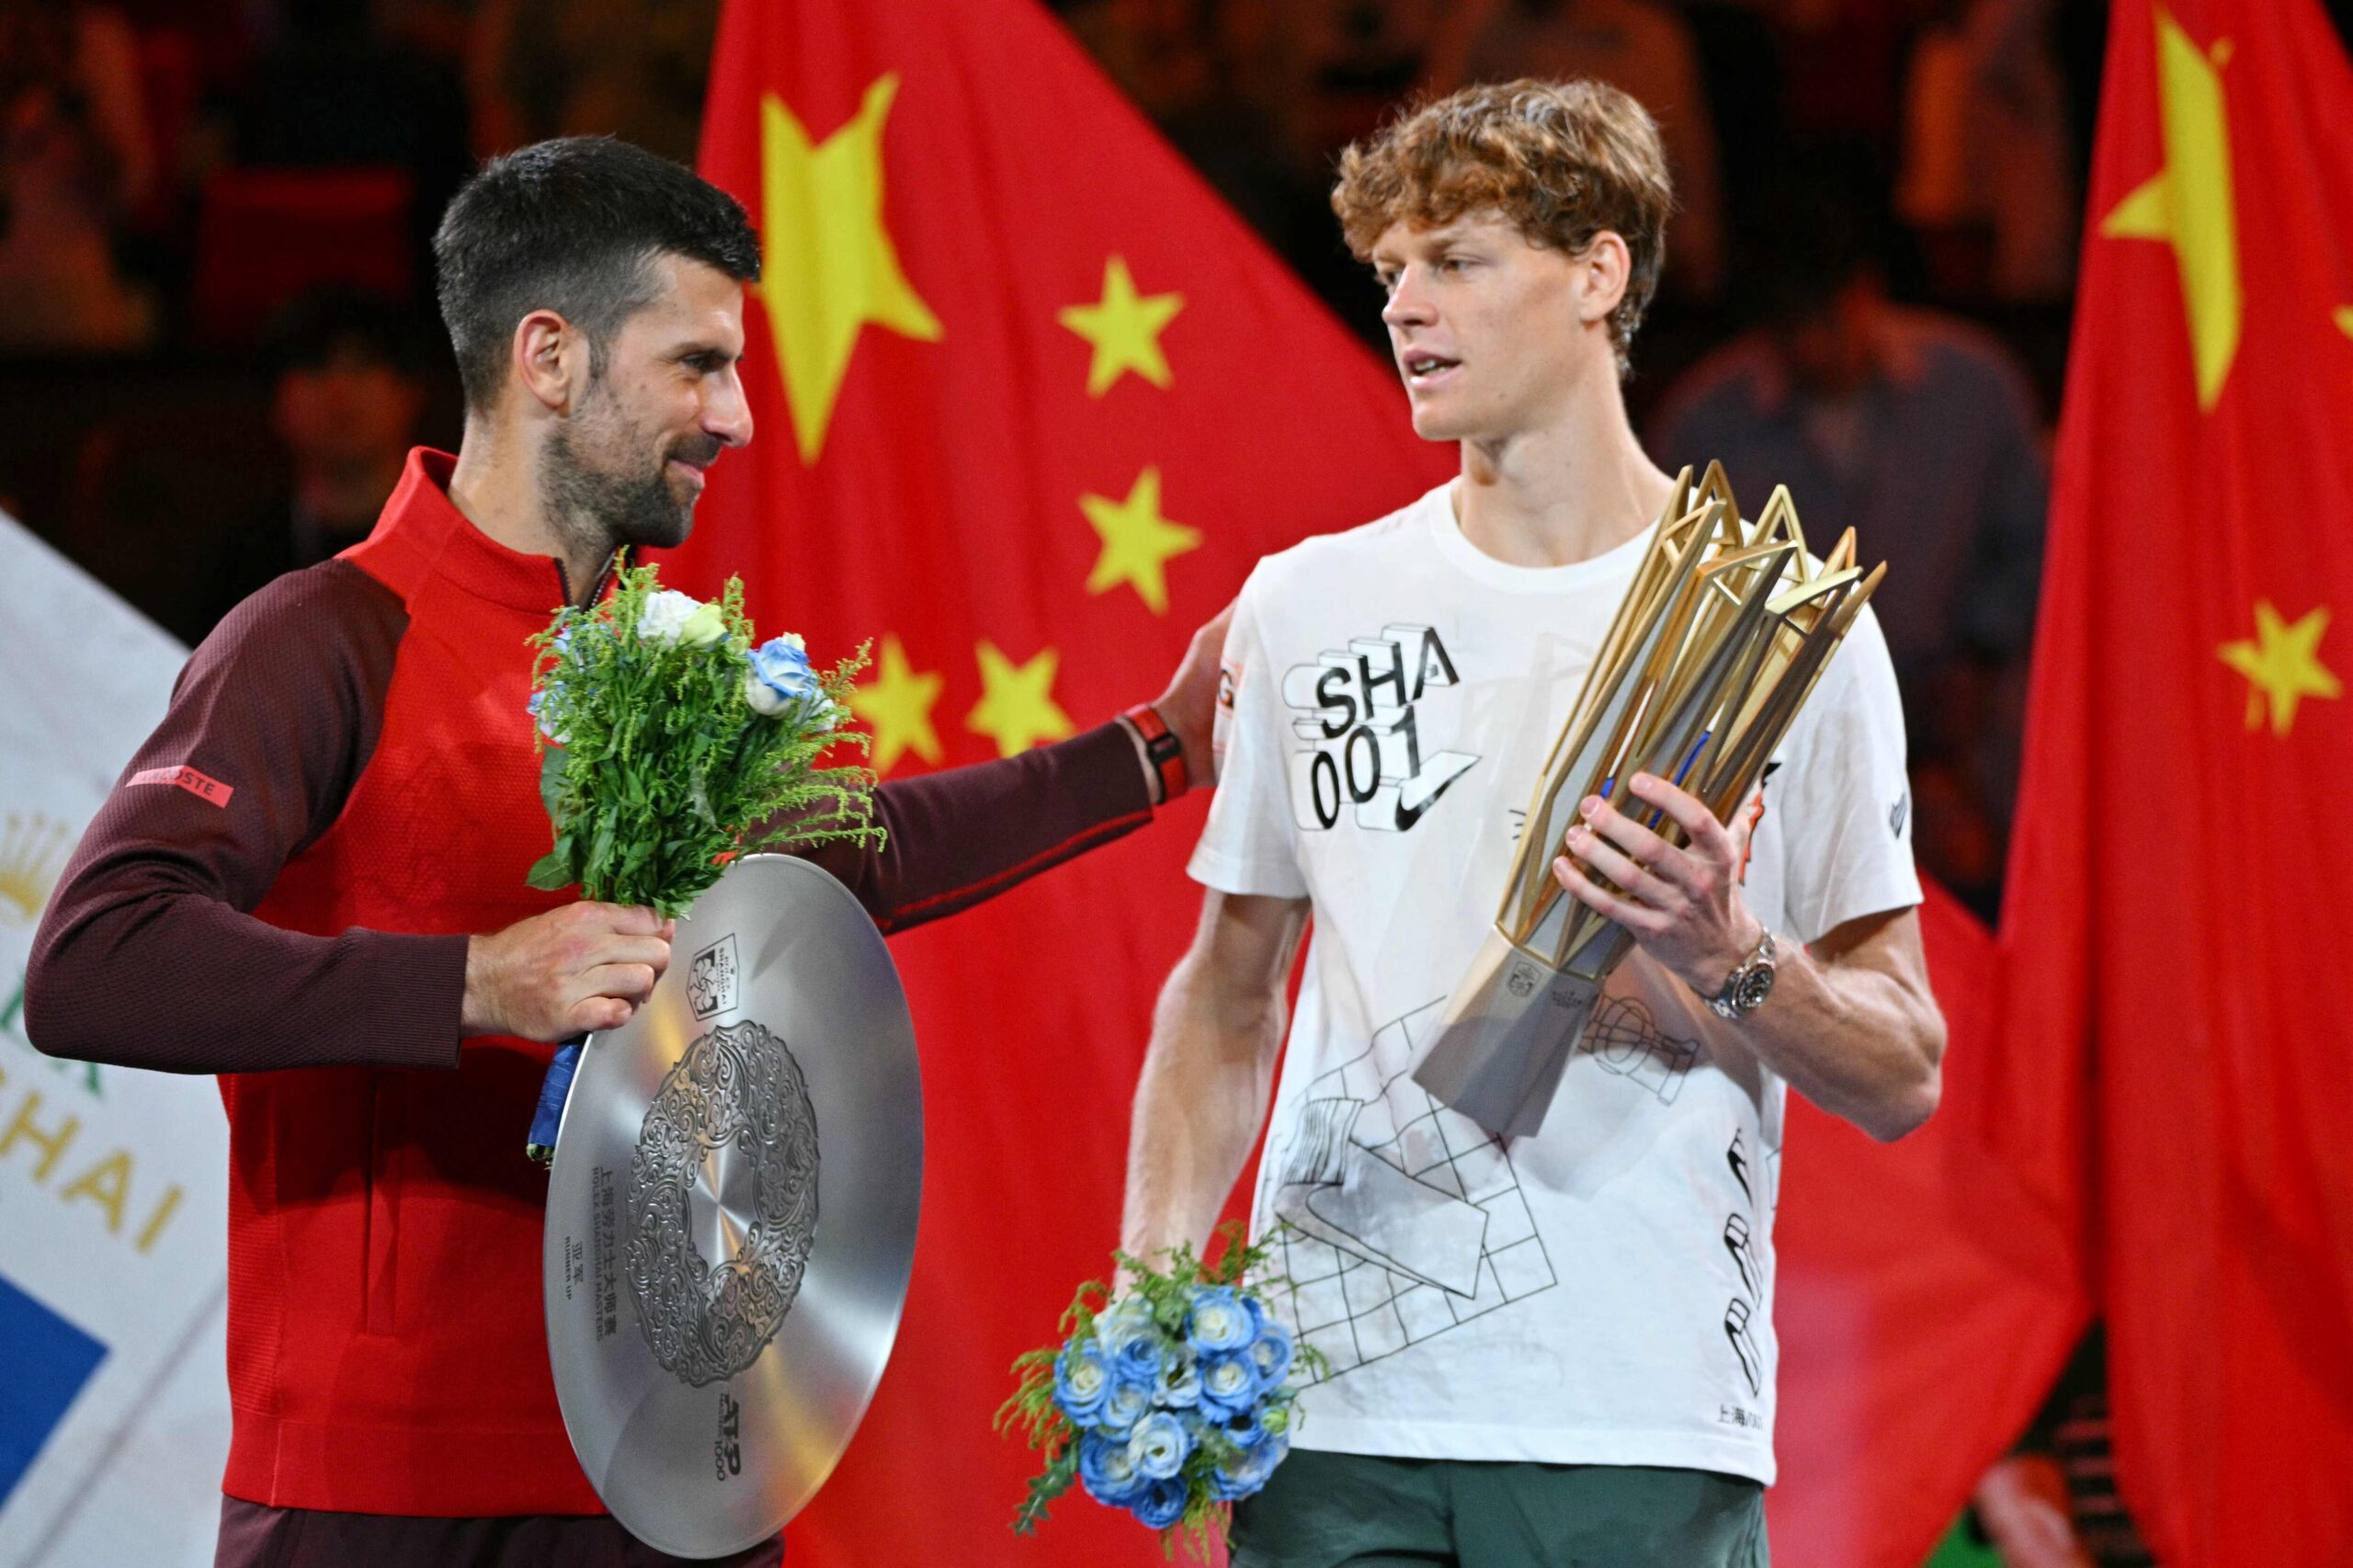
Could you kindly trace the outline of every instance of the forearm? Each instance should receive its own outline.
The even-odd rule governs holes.
[[[886,833],[882,846],[826,846],[805,856],[844,882],[885,932],[896,932],[959,911],[1150,822],[1153,807],[1148,780],[1129,732],[1115,722],[1016,756],[887,783],[874,791],[875,821]]]
[[[1203,1245],[1258,1136],[1264,1119],[1282,1025],[1281,996],[1222,994],[1200,960],[1188,957],[1169,978],[1155,1011],[1154,1034],[1137,1089],[1131,1122],[1120,1244],[1138,1257],[1182,1243]]]
[[[355,929],[329,938],[280,930],[212,898],[160,885],[152,868],[94,868],[90,879],[65,885],[37,937],[27,974],[26,1027],[32,1043],[51,1055],[171,1072],[211,1074],[331,1065],[455,1066],[467,945],[465,936],[409,936]]]
[[[1924,982],[1878,967],[1842,961],[1790,943],[1778,944],[1775,983],[1768,1001],[1736,1025],[1742,1043],[1762,1062],[1816,1105],[1884,1142],[1899,1138],[1926,1122],[1938,1103],[1945,1030],[1940,1012]]]
[[[1847,919],[1805,947],[1778,937],[1771,994],[1734,1025],[1748,1051],[1816,1104],[1885,1142],[1899,1138],[1928,1119],[1938,1098],[1945,1029],[1930,987],[1915,910],[1901,906]],[[1742,873],[1757,812],[1741,812],[1737,835],[1716,819],[1704,802],[1665,781],[1639,772],[1629,781],[1629,794],[1660,812],[1689,836],[1680,847],[1608,802],[1588,796],[1552,869],[1561,885],[1594,911],[1623,926],[1649,958],[1700,997],[1713,997],[1760,945],[1765,927],[1740,897]]]

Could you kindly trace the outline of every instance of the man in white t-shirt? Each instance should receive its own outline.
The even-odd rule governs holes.
[[[1597,800],[1566,846],[1626,892],[1615,896],[1556,860],[1565,888],[1633,932],[1638,947],[1609,983],[1539,1135],[1505,1142],[1434,1102],[1410,1075],[1496,912],[1530,789],[1675,486],[1636,443],[1620,392],[1627,346],[1658,277],[1670,191],[1654,125],[1634,99],[1594,82],[1471,87],[1408,116],[1345,156],[1334,207],[1389,293],[1385,317],[1420,435],[1461,443],[1462,475],[1390,517],[1269,557],[1251,575],[1227,642],[1221,787],[1190,870],[1209,889],[1196,940],[1165,988],[1136,1102],[1123,1240],[1132,1253],[1204,1239],[1257,1133],[1280,1043],[1287,975],[1311,914],[1314,931],[1259,1173],[1252,1233],[1274,1253],[1276,1305],[1329,1369],[1303,1395],[1290,1455],[1235,1516],[1236,1568],[1410,1563],[1757,1568],[1767,1561],[1761,1492],[1773,1477],[1772,1225],[1786,1085],[1881,1139],[1916,1128],[1937,1103],[1943,1036],[1917,934],[1900,706],[1883,637],[1866,613],[1768,767],[1758,800],[1729,827],[1671,785],[1638,775],[1630,790],[1684,825],[1690,844],[1677,849]],[[1776,476],[1731,475],[1758,495]]]

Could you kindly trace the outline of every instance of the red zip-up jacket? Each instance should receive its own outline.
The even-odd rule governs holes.
[[[545,1346],[540,1272],[545,1176],[520,1150],[550,1047],[512,1038],[459,1038],[468,934],[498,930],[574,897],[527,889],[526,869],[551,846],[527,702],[529,648],[564,596],[556,562],[508,551],[467,522],[446,496],[452,458],[417,451],[370,538],[336,560],[282,578],[238,608],[188,661],[166,714],[85,833],[38,932],[28,975],[25,1020],[36,1044],[57,1055],[174,1071],[218,1073],[231,1126],[229,1359],[234,1431],[223,1491],[272,1506],[449,1517],[601,1511],[562,1426]],[[881,786],[875,800],[887,849],[830,848],[810,856],[848,886],[886,932],[954,911],[1150,819],[1149,787],[1131,739],[1112,724],[1012,759]]]

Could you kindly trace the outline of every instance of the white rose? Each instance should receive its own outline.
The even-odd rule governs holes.
[[[684,642],[696,646],[706,646],[724,634],[724,625],[715,608],[679,591],[663,589],[649,596],[643,607],[638,627],[639,637],[647,642],[670,643]]]

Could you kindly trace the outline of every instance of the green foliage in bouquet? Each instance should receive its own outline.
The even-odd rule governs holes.
[[[838,730],[864,651],[823,674],[811,668],[796,637],[755,646],[739,579],[730,577],[720,600],[705,603],[660,586],[654,566],[624,568],[614,592],[596,606],[563,608],[537,638],[531,703],[543,750],[541,793],[555,832],[554,848],[529,869],[529,885],[552,891],[577,884],[589,899],[650,906],[665,917],[684,914],[737,855],[882,836],[870,819],[873,776],[866,767],[820,766],[829,747],[867,744],[863,733]]]
[[[1061,1320],[1063,1343],[1025,1354],[1013,1364],[1017,1387],[995,1415],[996,1431],[1017,1431],[1045,1459],[1013,1521],[1016,1533],[1030,1534],[1074,1483],[1158,1531],[1167,1554],[1182,1540],[1193,1555],[1207,1562],[1212,1535],[1222,1540],[1230,1525],[1231,1504],[1258,1490],[1288,1450],[1300,1371],[1321,1378],[1329,1365],[1313,1346],[1295,1346],[1288,1330],[1266,1312],[1259,1286],[1280,1282],[1267,1277],[1267,1249],[1248,1244],[1242,1224],[1221,1226],[1208,1263],[1186,1244],[1157,1255],[1164,1267],[1120,1251],[1113,1256],[1133,1284],[1117,1300],[1102,1279],[1083,1283]]]

